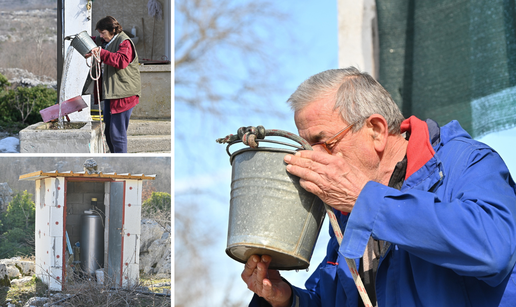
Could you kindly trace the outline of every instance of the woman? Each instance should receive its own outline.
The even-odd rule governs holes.
[[[133,107],[139,103],[139,97],[141,94],[141,85],[139,69],[139,62],[135,47],[130,38],[122,31],[122,27],[115,18],[111,16],[107,16],[98,21],[95,28],[100,35],[92,38],[99,47],[93,49],[91,53],[85,56],[89,57],[93,54],[100,58],[103,65],[103,69],[101,77],[98,83],[100,88],[98,89],[101,96],[100,100],[104,100],[104,109],[102,112],[105,124],[105,130],[104,132],[109,149],[111,153],[127,153],[127,130]],[[93,80],[89,74],[83,90],[83,94],[94,94],[95,99],[97,99],[97,88],[90,92],[88,90]]]

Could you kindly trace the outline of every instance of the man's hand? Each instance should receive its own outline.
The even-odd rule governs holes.
[[[252,255],[248,260],[241,275],[242,278],[246,283],[249,289],[269,302],[274,307],[289,307],[291,304],[292,291],[289,284],[282,280],[278,271],[276,270],[269,270],[268,267],[272,258],[267,255],[260,256],[256,255]]]
[[[351,212],[358,196],[365,185],[370,180],[359,169],[347,163],[340,154],[334,155],[330,155],[321,152],[305,150],[297,152],[295,155],[289,155],[285,156],[284,160],[287,164],[287,171],[292,174],[300,177],[300,185],[306,190],[318,196],[322,201],[336,209],[345,212]]]

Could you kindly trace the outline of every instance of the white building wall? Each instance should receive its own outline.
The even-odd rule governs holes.
[[[64,199],[64,189],[57,190],[57,194],[55,187],[60,187],[58,178],[48,178],[36,181],[36,245],[36,274],[51,290],[58,291],[62,289],[61,285],[62,275],[62,264],[56,261],[57,256],[62,259],[61,250],[62,252],[62,229],[60,233],[51,225],[57,222],[62,226],[62,209],[61,212],[61,218],[57,217],[56,208]],[[62,177],[60,181],[65,181]]]
[[[50,258],[44,247],[50,245],[49,227],[47,224],[49,216],[49,207],[45,207],[46,200],[51,201],[48,193],[46,193],[45,184],[44,180],[36,180],[35,199],[35,258],[36,265],[35,268],[36,275],[46,284],[50,283],[48,277],[46,263],[50,263]]]
[[[64,7],[64,36],[74,35],[86,30],[91,36],[91,20],[88,19],[87,0],[65,0]],[[86,61],[78,52],[71,48],[73,54],[70,66],[66,77],[66,81],[63,85],[65,86],[65,100],[81,95],[83,86],[89,71]],[[74,112],[69,115],[70,121],[91,121],[90,108],[81,110],[81,112]],[[91,99],[90,95],[81,96],[89,107],[90,105]],[[71,40],[66,40],[64,43],[65,56],[64,61],[66,58],[66,53],[70,44]],[[63,66],[63,74],[65,73],[65,69]],[[90,59],[88,63],[92,63]]]
[[[372,75],[373,77],[378,78],[378,44],[376,14],[376,5],[375,0],[338,0],[338,30],[339,52],[339,67],[343,68],[353,66]]]
[[[49,289],[56,291],[62,291],[63,271],[63,261],[64,257],[63,253],[64,243],[64,223],[63,216],[64,218],[65,190],[65,179],[62,177],[51,178],[51,185],[50,192],[52,192],[52,201],[50,205],[50,214],[49,219],[50,243],[49,247],[51,275],[50,278]]]
[[[124,211],[124,226],[123,249],[123,265],[122,286],[125,287],[133,285],[137,283],[139,279],[139,254],[140,246],[141,224],[141,201],[142,181],[138,180],[127,180],[126,183]]]

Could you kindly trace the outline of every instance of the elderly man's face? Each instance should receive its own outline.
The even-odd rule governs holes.
[[[339,110],[333,110],[333,103],[325,99],[313,102],[304,108],[295,113],[295,120],[299,135],[311,144],[326,141],[350,124],[344,121],[341,116]],[[346,162],[358,168],[365,173],[369,175],[370,179],[374,180],[376,171],[379,164],[379,159],[373,145],[372,138],[368,136],[366,129],[363,126],[359,131],[355,132],[349,131],[337,142],[331,151],[333,156],[340,156],[344,158]],[[328,153],[322,146],[314,146],[312,150]]]

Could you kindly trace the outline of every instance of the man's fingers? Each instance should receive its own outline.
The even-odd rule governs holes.
[[[306,180],[301,178],[299,182],[301,187],[307,191],[313,194],[319,195],[323,192],[320,187],[311,181]]]
[[[262,297],[266,298],[269,300],[275,299],[274,298],[275,294],[273,289],[271,281],[267,279],[264,279],[262,282]]]
[[[256,268],[257,264],[260,260],[260,257],[256,255],[252,255],[248,260],[245,265],[244,269],[241,275],[242,279],[247,282],[248,278],[251,277]]]

